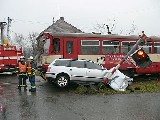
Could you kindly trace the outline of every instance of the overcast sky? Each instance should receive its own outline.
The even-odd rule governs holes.
[[[136,25],[136,30],[133,34],[138,35],[143,29],[147,35],[152,36],[152,35],[156,36],[160,36],[160,0],[0,0],[0,21],[7,21],[7,16],[13,19],[11,26],[12,33],[21,33],[26,35],[32,32],[37,32],[39,33],[50,25],[52,24],[52,18],[59,19],[59,17],[63,16],[67,22],[86,32],[90,32],[94,31],[97,24],[109,24],[111,27],[114,22],[115,26],[113,33],[117,33],[128,34],[132,26],[132,24]]]

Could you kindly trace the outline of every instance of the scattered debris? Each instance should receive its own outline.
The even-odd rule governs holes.
[[[116,70],[110,78],[108,83],[110,86],[112,88],[117,91],[125,91],[129,84],[130,86],[131,82],[132,84],[133,78],[130,78],[122,73],[118,70]],[[109,72],[104,76],[107,77],[110,73],[110,71],[111,73],[114,68],[111,69],[107,71]]]

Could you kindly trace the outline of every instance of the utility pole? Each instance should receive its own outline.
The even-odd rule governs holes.
[[[5,22],[0,22],[1,34],[1,45],[3,45],[4,35],[3,37],[4,28],[7,23]]]
[[[8,21],[7,26],[7,37],[9,41],[10,39],[10,29],[12,18],[11,20],[8,16],[8,20],[7,18]]]

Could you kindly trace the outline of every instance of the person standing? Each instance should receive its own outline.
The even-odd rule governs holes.
[[[27,63],[25,62],[25,58],[26,57],[22,56],[20,58],[20,62],[19,60],[18,64],[16,68],[16,72],[19,80],[18,89],[21,90],[21,86],[22,88],[23,86],[25,91],[27,86],[26,84],[27,74]]]
[[[31,92],[35,92],[36,90],[35,78],[35,74],[36,64],[35,64],[32,56],[30,56],[28,60],[29,60],[28,64],[27,65],[27,74],[29,78],[29,82],[31,83],[31,89],[28,90]]]

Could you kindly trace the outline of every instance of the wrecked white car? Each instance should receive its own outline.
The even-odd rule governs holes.
[[[63,87],[67,86],[69,82],[75,82],[85,84],[98,83],[102,81],[107,72],[107,69],[106,69],[102,66],[98,64],[93,62],[93,61],[86,60],[82,60],[64,59],[55,59],[48,67],[48,71],[47,69],[46,76],[47,80],[50,80],[56,83],[59,87]]]
[[[69,82],[75,82],[81,84],[93,84],[101,82],[104,78],[110,71],[109,71],[102,66],[89,60],[82,60],[64,59],[55,59],[48,67],[48,71],[47,69],[46,76],[47,80],[55,82],[59,87],[65,87],[67,86]],[[122,87],[122,85],[117,86],[113,84],[120,84],[121,82],[121,80],[120,81],[116,79],[115,78],[115,82],[111,81],[111,87],[116,90],[120,89],[117,87]],[[122,72],[121,75],[119,71],[117,72],[119,73],[115,73],[115,77],[120,74],[120,76],[119,78],[121,79],[121,77],[124,78]],[[125,83],[126,88],[127,87],[127,83]]]

